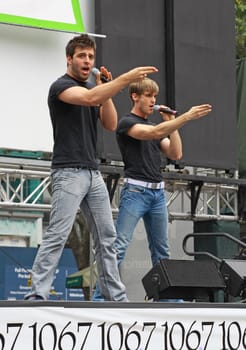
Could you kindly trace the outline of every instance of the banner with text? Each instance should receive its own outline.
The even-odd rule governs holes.
[[[224,308],[175,307],[171,306],[167,307],[143,307],[106,307],[107,303],[99,307],[83,307],[83,302],[80,307],[55,307],[44,306],[12,307],[0,307],[1,318],[0,323],[0,349],[24,350],[36,350],[40,349],[51,350],[55,349],[64,350],[76,349],[93,350],[196,350],[211,350],[246,349],[246,327],[245,308],[236,307]]]

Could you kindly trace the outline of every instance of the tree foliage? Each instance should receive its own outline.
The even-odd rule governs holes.
[[[238,59],[244,57],[246,57],[246,0],[235,0],[234,7],[235,5],[235,20],[236,40],[236,54]]]

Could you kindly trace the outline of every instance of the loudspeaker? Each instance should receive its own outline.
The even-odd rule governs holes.
[[[211,260],[201,261],[203,260],[179,260],[163,259],[158,263],[143,277],[142,282],[148,298],[156,300],[168,298],[181,298],[185,300],[191,300],[209,295],[210,300],[213,301],[214,292],[220,289],[225,289],[225,284],[215,262]]]
[[[246,286],[246,260],[231,260],[227,259],[222,261],[220,268],[221,273],[226,283],[227,291],[230,295],[235,297],[240,296],[242,292],[245,292]]]

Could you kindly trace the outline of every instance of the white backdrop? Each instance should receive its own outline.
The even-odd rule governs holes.
[[[52,133],[47,104],[47,97],[49,86],[55,79],[65,73],[66,69],[65,48],[67,41],[76,34],[69,33],[50,31],[4,24],[0,24],[0,41],[1,55],[0,74],[1,78],[0,89],[0,116],[1,120],[0,135],[0,148],[7,148],[23,150],[40,151],[51,151],[53,143]],[[81,8],[86,32],[94,33],[94,1],[90,0],[80,0]]]
[[[74,23],[74,20],[72,4],[70,0],[42,0],[42,3],[38,0],[7,0],[9,1],[0,2],[0,13],[11,15],[20,16],[39,19],[56,21]]]

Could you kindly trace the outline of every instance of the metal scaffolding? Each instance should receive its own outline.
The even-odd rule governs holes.
[[[166,185],[167,204],[169,212],[169,220],[208,220],[213,219],[220,220],[235,221],[239,220],[238,203],[238,195],[239,187],[246,187],[246,181],[224,175],[224,173],[215,175],[207,170],[201,174],[197,171],[191,175],[185,171],[181,172],[168,170],[163,172]],[[0,213],[8,211],[21,211],[22,213],[30,211],[46,212],[50,210],[50,161],[27,159],[16,159],[4,157],[0,158]],[[118,201],[114,199],[119,192],[122,185],[122,175],[123,171],[122,166],[108,165],[102,165],[100,169],[105,179],[112,204],[112,210],[117,212],[117,207]]]

